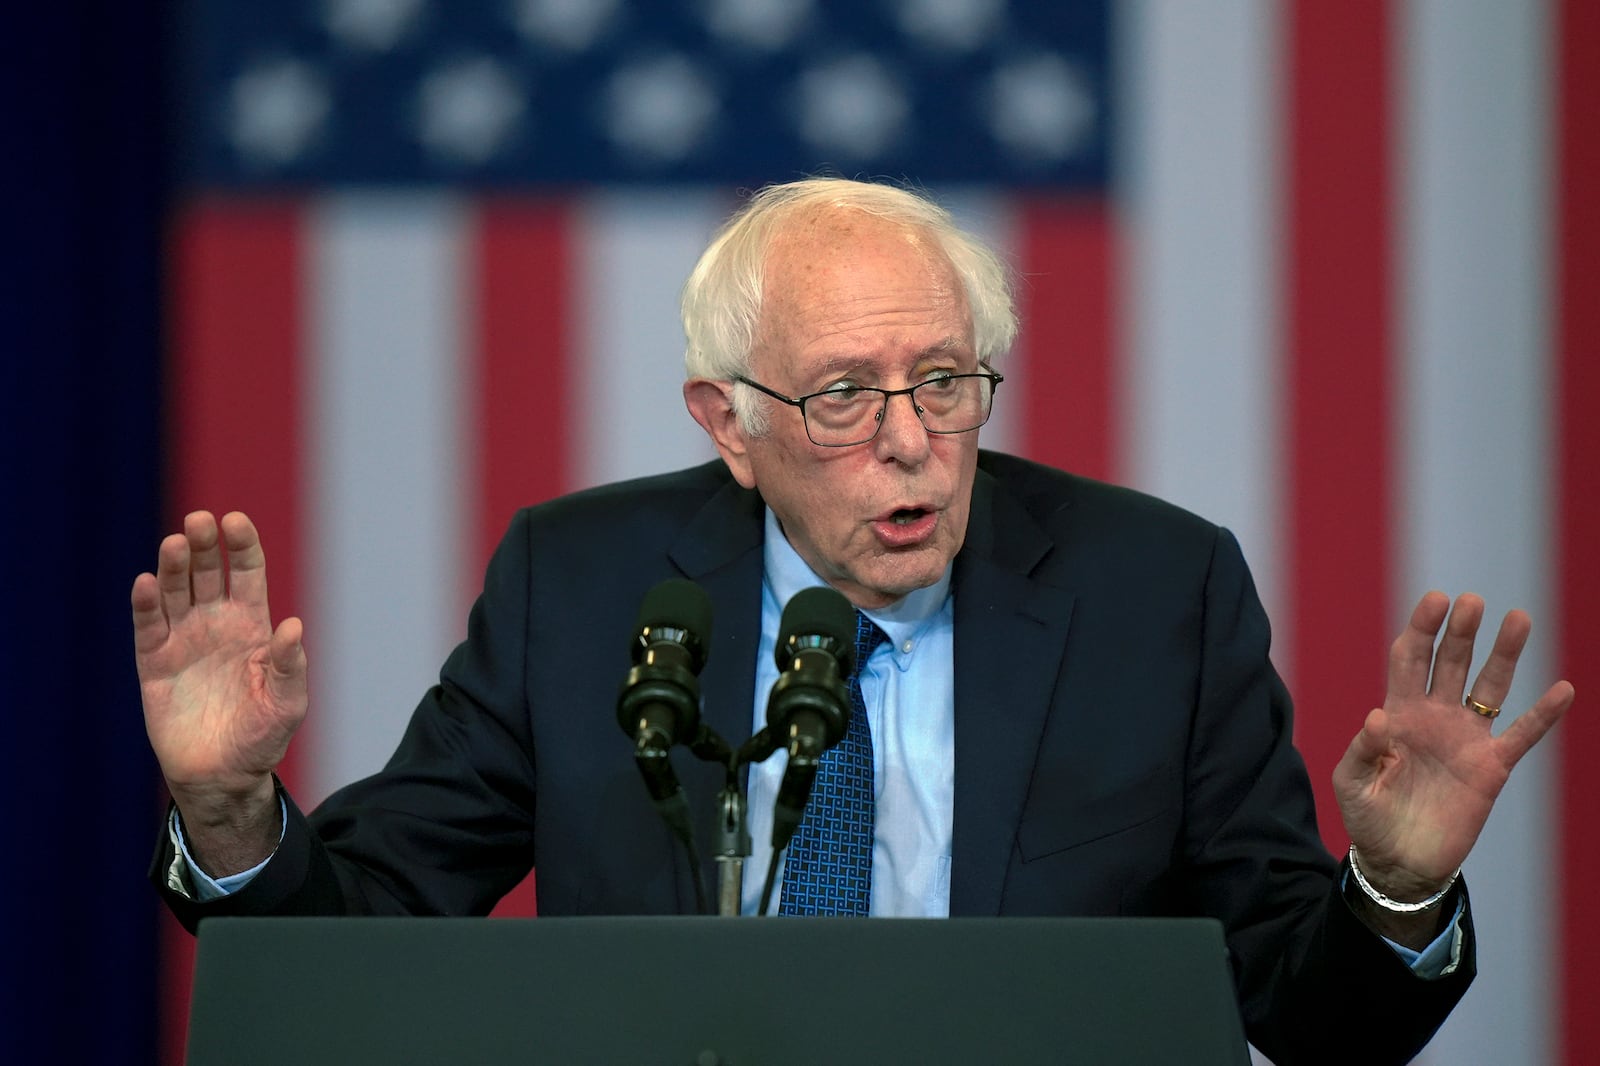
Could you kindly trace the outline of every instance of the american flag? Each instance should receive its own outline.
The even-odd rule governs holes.
[[[1575,770],[1600,755],[1600,727],[1588,726],[1600,627],[1578,609],[1600,597],[1600,581],[1577,553],[1600,536],[1593,472],[1600,436],[1581,415],[1600,404],[1599,325],[1577,290],[1596,265],[1597,9],[1578,0],[1367,0],[1352,4],[1255,0],[1033,3],[1016,0],[291,0],[264,6],[201,0],[192,5],[182,74],[184,193],[171,224],[170,511],[245,509],[259,522],[269,554],[275,615],[306,618],[314,702],[285,774],[303,804],[381,765],[463,624],[487,554],[517,506],[590,484],[678,467],[714,454],[682,409],[677,287],[740,190],[817,172],[886,177],[923,186],[1001,250],[1017,270],[1024,327],[983,443],[1155,492],[1235,529],[1275,622],[1275,658],[1297,696],[1297,735],[1318,786],[1325,836],[1343,844],[1326,779],[1367,709],[1381,700],[1386,646],[1424,589],[1483,592],[1492,612],[1529,608],[1537,626],[1508,715],[1562,674],[1579,687],[1580,709],[1515,775],[1466,869],[1479,919],[1481,977],[1425,1056],[1428,1062],[1600,1061],[1600,1027],[1582,1011],[1597,989],[1600,919],[1577,898],[1600,880],[1594,794]],[[170,1044],[180,1041],[188,962],[173,938]]]

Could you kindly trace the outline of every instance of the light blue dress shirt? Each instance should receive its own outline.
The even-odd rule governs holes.
[[[871,916],[940,917],[948,916],[954,789],[953,617],[949,569],[936,585],[914,591],[889,608],[864,612],[888,635],[861,670],[861,683],[873,740],[876,809]],[[767,697],[778,676],[774,653],[783,606],[801,589],[825,585],[789,544],[770,508],[766,514],[762,618],[752,719],[754,731],[765,726]],[[742,911],[756,914],[770,856],[773,805],[787,761],[781,750],[749,770],[747,823],[752,834],[752,852],[743,877]],[[769,913],[776,913],[781,896],[781,866]]]

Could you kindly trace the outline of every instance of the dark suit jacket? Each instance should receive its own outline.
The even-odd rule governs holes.
[[[1454,975],[1422,982],[1357,921],[1341,897],[1336,864],[1318,840],[1304,764],[1291,745],[1290,700],[1268,660],[1269,628],[1236,543],[1228,532],[1155,499],[994,453],[981,453],[967,540],[955,563],[955,797],[951,915],[1213,915],[1225,924],[1250,1039],[1279,1061],[1403,1061],[1422,1045],[1464,991],[1473,971],[1471,929]],[[165,890],[162,875],[172,854],[164,839],[153,872],[177,915],[190,926],[207,914],[483,914],[535,864],[541,915],[687,913],[692,907],[690,870],[646,798],[613,712],[639,601],[656,582],[679,575],[702,584],[714,604],[714,634],[702,680],[706,721],[733,744],[749,736],[762,577],[763,504],[715,462],[683,472],[594,489],[520,512],[496,554],[464,642],[449,658],[384,772],[340,791],[307,820],[292,806],[284,843],[263,873],[233,898],[199,906]],[[682,760],[679,771],[708,831],[721,770]]]

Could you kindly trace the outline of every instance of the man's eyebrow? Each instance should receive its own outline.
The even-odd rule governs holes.
[[[950,335],[935,344],[925,348],[921,354],[937,354],[949,351],[953,349],[966,347],[965,339],[957,335]]]
[[[841,354],[827,356],[815,371],[815,376],[822,377],[851,372],[870,365],[873,361],[872,357],[855,354]],[[915,352],[916,360],[948,354],[953,351],[970,351],[971,347],[963,337],[952,334]]]

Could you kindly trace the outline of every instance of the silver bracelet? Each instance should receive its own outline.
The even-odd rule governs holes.
[[[1460,876],[1460,867],[1455,871],[1441,889],[1422,901],[1409,903],[1394,900],[1375,889],[1366,878],[1358,865],[1355,845],[1352,843],[1349,850],[1349,862],[1351,871],[1357,883],[1369,899],[1382,908],[1397,913],[1417,913],[1431,908],[1439,904],[1451,890]]]

